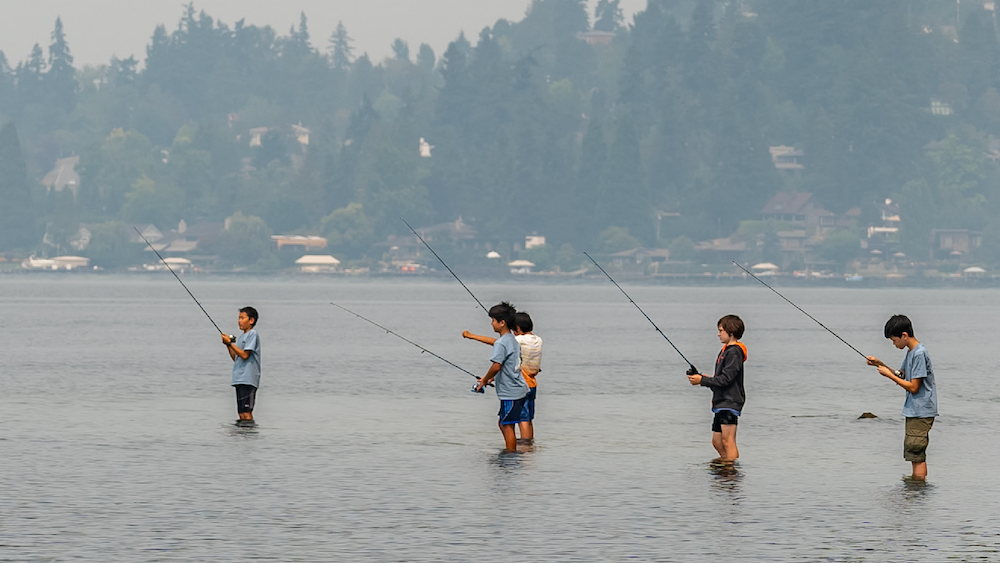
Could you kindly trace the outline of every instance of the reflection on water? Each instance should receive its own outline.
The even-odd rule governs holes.
[[[321,279],[190,278],[186,282],[225,330],[234,329],[236,309],[249,303],[262,312],[263,370],[254,428],[235,427],[229,360],[208,323],[172,278],[0,276],[0,322],[5,330],[0,377],[0,561],[235,561],[248,552],[258,561],[477,561],[516,551],[542,561],[786,561],[993,560],[999,548],[1000,494],[983,476],[983,468],[1000,466],[1000,452],[979,443],[999,430],[1000,403],[981,400],[995,369],[979,341],[966,337],[968,326],[989,326],[1000,313],[996,291],[788,289],[788,296],[860,348],[887,359],[897,352],[881,335],[885,317],[901,311],[913,318],[934,358],[944,406],[929,453],[930,482],[897,481],[911,467],[900,456],[902,394],[822,330],[757,288],[628,287],[629,292],[695,363],[717,357],[716,318],[733,312],[748,320],[747,406],[740,422],[740,462],[732,466],[708,465],[708,394],[689,386],[676,356],[609,284],[546,285],[525,281],[510,285],[473,283],[472,289],[487,302],[508,299],[530,310],[546,347],[534,444],[518,443],[518,453],[502,454],[493,398],[469,394],[465,375],[348,316],[316,306],[334,299],[478,373],[487,368],[483,350],[460,339],[461,329],[482,325],[483,316],[452,283]],[[136,334],[149,335],[155,346],[132,346]],[[861,412],[876,412],[880,418],[855,420]],[[59,354],[52,352],[52,334],[59,334]]]

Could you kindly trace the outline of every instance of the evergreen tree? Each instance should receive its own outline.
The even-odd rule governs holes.
[[[595,10],[595,16],[594,31],[616,32],[623,22],[623,15],[620,6],[620,0],[598,0]]]
[[[348,35],[345,27],[342,21],[338,21],[338,24],[329,41],[331,52],[331,60],[333,68],[340,71],[345,71],[350,68],[352,63],[353,49],[352,45],[353,40]]]
[[[54,106],[68,112],[76,106],[76,94],[77,84],[75,76],[76,71],[73,66],[73,58],[65,38],[61,18],[57,18],[52,36],[52,42],[49,47],[48,69],[44,77],[44,86],[48,95]]]
[[[38,242],[35,222],[37,218],[32,198],[26,163],[16,128],[11,121],[0,127],[0,250],[20,249],[28,250]]]

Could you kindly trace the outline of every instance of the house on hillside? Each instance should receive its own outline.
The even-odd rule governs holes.
[[[62,158],[57,160],[54,168],[43,177],[42,182],[46,187],[47,193],[52,191],[61,192],[68,189],[73,195],[75,200],[78,196],[78,192],[80,184],[80,177],[75,170],[75,166],[79,165],[80,156]]]
[[[152,248],[162,254],[178,255],[192,253],[210,244],[224,229],[224,223],[206,222],[200,222],[190,226],[182,219],[176,228],[153,238],[149,238]],[[149,252],[151,248],[144,249]],[[155,229],[152,225],[148,226]]]
[[[782,145],[770,146],[769,149],[774,167],[779,170],[801,170],[806,167],[801,162],[804,156],[804,152],[794,147]]]
[[[972,231],[968,229],[933,229],[930,234],[931,244],[930,259],[936,259],[959,258],[965,256],[982,245],[982,232]]]
[[[424,240],[433,247],[435,241],[462,248],[469,246],[478,247],[478,231],[473,227],[467,224],[460,217],[454,221],[415,229]],[[413,263],[419,259],[425,254],[429,254],[424,244],[416,236],[412,235],[392,235],[375,246],[383,249],[386,257],[394,264]]]
[[[611,260],[617,269],[624,271],[632,271],[645,272],[649,264],[661,264],[668,261],[670,254],[668,249],[664,248],[655,248],[651,249],[642,247],[638,247],[632,249],[618,252],[611,254]]]
[[[885,199],[883,203],[878,204],[880,215],[880,223],[876,225],[870,225],[867,230],[868,248],[880,250],[884,252],[890,250],[899,245],[900,210],[899,205],[895,203],[890,199]]]
[[[821,235],[835,228],[837,221],[837,216],[814,201],[813,194],[806,192],[777,192],[769,201],[761,212],[762,219],[786,222],[790,223],[795,227],[805,229],[812,234]]]
[[[616,36],[616,32],[592,30],[593,31],[579,32],[576,34],[576,38],[583,41],[592,46],[601,45],[603,46],[610,45]]]

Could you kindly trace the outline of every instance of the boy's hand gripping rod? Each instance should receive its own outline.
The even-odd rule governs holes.
[[[696,367],[689,361],[663,332],[630,296],[625,291],[606,271],[603,267],[586,252],[584,253],[608,278],[629,300],[652,325],[655,329],[673,348],[689,366],[688,375],[694,375],[699,373]]]
[[[867,359],[868,357],[818,320],[776,290],[737,262],[734,259],[732,262],[738,267],[794,307],[804,314],[820,326],[861,356]]]
[[[400,218],[413,233],[432,253],[462,286],[484,311],[488,312],[488,310],[459,278],[437,253],[433,249],[403,217]]]
[[[460,370],[479,380],[480,377],[435,353],[412,341],[385,327],[367,318],[336,303],[330,302],[330,304],[363,320],[412,345],[420,349],[423,353],[427,353]],[[473,386],[473,392],[476,392],[476,388]],[[491,382],[488,386],[493,386]],[[482,393],[483,391],[477,391]]]
[[[225,334],[210,316],[198,300],[160,254],[136,227],[133,228],[150,248],[157,256],[166,268],[170,271],[185,290],[198,306],[220,334]],[[235,336],[229,335],[231,340],[235,340]]]

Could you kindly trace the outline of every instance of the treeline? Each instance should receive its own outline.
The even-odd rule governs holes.
[[[284,36],[269,27],[222,23],[189,4],[175,29],[155,28],[142,65],[134,58],[75,69],[65,31],[57,20],[47,52],[38,46],[15,66],[0,52],[0,120],[16,123],[0,132],[0,249],[32,250],[43,244],[67,244],[80,223],[114,225],[149,222],[162,226],[231,217],[261,218],[253,233],[319,233],[329,237],[333,252],[352,258],[370,254],[373,242],[404,232],[399,216],[421,225],[462,219],[478,228],[481,238],[510,247],[532,231],[547,236],[551,247],[616,249],[631,244],[659,245],[724,236],[753,219],[776,191],[810,191],[833,213],[859,206],[866,221],[876,217],[875,203],[891,196],[902,204],[905,249],[925,256],[931,228],[966,228],[985,231],[984,256],[1000,260],[1000,149],[989,136],[1000,135],[1000,51],[995,14],[976,1],[956,8],[931,0],[808,2],[793,1],[653,0],[626,25],[616,0],[601,0],[591,15],[584,0],[534,0],[522,21],[499,21],[473,37],[460,36],[441,54],[397,40],[383,62],[356,52],[343,24],[328,39],[311,37],[306,16]],[[48,193],[37,182],[58,158],[79,154],[79,193]],[[786,144],[804,150],[804,170],[778,173],[767,147]],[[430,144],[431,158],[420,157],[418,139]],[[613,36],[580,35],[593,29]]]

